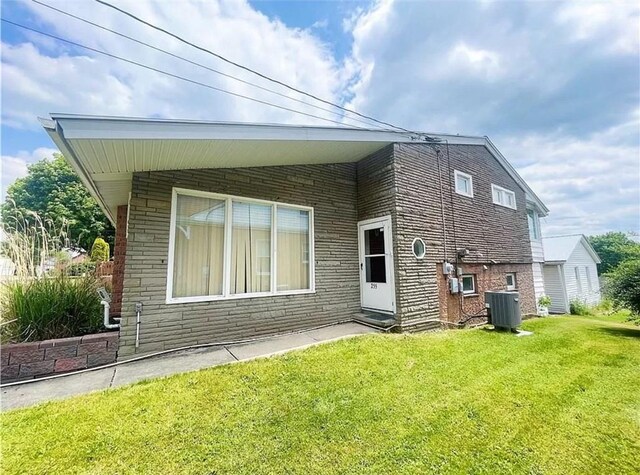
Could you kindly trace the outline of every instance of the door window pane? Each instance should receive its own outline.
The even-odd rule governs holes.
[[[232,229],[230,275],[230,290],[232,294],[266,292],[270,291],[271,271],[271,223],[272,209],[271,205],[265,205],[232,201]]]
[[[173,297],[222,295],[225,207],[225,201],[223,200],[184,195],[177,195],[177,201],[173,277]]]
[[[278,206],[277,211],[277,290],[281,291],[291,290],[310,289],[309,249],[309,211],[288,208]]]
[[[376,228],[374,229],[369,229],[364,231],[365,235],[365,255],[385,254],[384,233],[384,228]]]
[[[366,282],[381,283],[386,283],[386,256],[376,256],[374,257],[365,257],[366,275]]]

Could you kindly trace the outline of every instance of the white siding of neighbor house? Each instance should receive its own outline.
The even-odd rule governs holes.
[[[576,247],[564,265],[564,274],[566,286],[566,291],[569,301],[576,299],[580,300],[589,305],[597,305],[600,301],[600,289],[596,263],[581,241]],[[590,291],[588,286],[587,269],[590,276],[592,286]],[[581,285],[577,283],[575,269],[577,266]]]
[[[534,285],[534,289],[536,301],[536,306],[538,301],[541,296],[545,295],[545,290],[543,272],[543,265],[535,261],[532,265],[532,272]]]
[[[565,292],[563,266],[561,265],[544,265],[543,268],[545,294],[551,298],[551,305],[549,308],[549,312],[554,313],[567,313],[569,310]]]

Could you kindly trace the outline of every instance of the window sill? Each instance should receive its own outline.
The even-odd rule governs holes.
[[[465,298],[474,297],[478,297],[481,295],[477,293],[463,293],[463,297]]]
[[[170,305],[177,304],[184,304],[210,302],[227,301],[239,300],[266,297],[275,297],[297,295],[315,294],[316,293],[315,289],[306,289],[302,290],[298,290],[274,292],[269,292],[246,294],[238,294],[226,296],[203,296],[193,297],[171,298],[166,298],[166,304]]]
[[[517,210],[517,207],[514,207],[506,205],[501,203],[495,202],[493,202],[493,204],[501,207],[513,210]]]

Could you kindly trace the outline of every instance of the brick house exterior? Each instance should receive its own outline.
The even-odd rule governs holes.
[[[523,314],[536,313],[527,207],[536,206],[542,215],[548,211],[487,138],[447,136],[413,138],[388,132],[327,128],[303,128],[229,124],[166,122],[63,116],[44,126],[117,226],[112,310],[121,315],[118,359],[197,344],[236,340],[302,329],[353,319],[363,308],[389,314],[399,331],[417,331],[464,319],[484,309],[483,291],[506,289],[506,273],[514,273]],[[240,297],[228,294],[228,282],[224,294],[175,300],[171,294],[176,233],[176,190],[232,201],[242,199],[268,203],[274,220],[281,205],[309,209],[311,249],[307,250],[312,281],[307,291],[279,292],[274,264],[268,274],[272,290]],[[475,292],[451,294],[448,283],[456,274],[442,274],[445,260],[475,281]],[[473,198],[455,192],[455,170],[473,177]],[[511,193],[514,206],[496,204],[492,184]],[[224,237],[224,272],[230,272],[230,238]],[[390,307],[370,305],[371,295],[390,299]],[[415,240],[425,242],[425,255],[414,255]],[[267,253],[273,263],[278,258],[275,243]],[[193,261],[211,276],[209,266]],[[142,304],[138,328],[136,305]],[[136,148],[136,140],[145,141],[145,148]],[[85,148],[83,141],[97,142]],[[119,154],[113,161],[109,153]]]

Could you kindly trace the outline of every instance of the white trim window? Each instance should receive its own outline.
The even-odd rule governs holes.
[[[467,295],[476,293],[476,278],[474,274],[467,274],[462,276],[461,280],[462,286],[462,290],[463,294]]]
[[[288,294],[311,293],[315,291],[313,244],[313,208],[184,189],[174,187],[172,197],[166,303],[182,303]]]
[[[589,266],[585,266],[585,268],[584,268],[587,280],[587,287],[589,292],[591,292],[593,291],[593,287],[591,277],[590,270]]]
[[[582,282],[580,272],[580,270],[578,266],[575,266],[574,268],[574,272],[575,276],[577,289],[578,293],[582,293]]]
[[[515,193],[512,191],[494,184],[491,185],[492,191],[493,203],[496,204],[513,209],[516,209],[516,200]]]
[[[529,231],[531,240],[538,240],[541,238],[540,227],[539,215],[535,210],[531,209],[527,209],[527,214]]]
[[[465,196],[473,198],[473,185],[472,176],[466,173],[454,169],[455,193]]]
[[[511,291],[516,290],[517,286],[516,275],[515,273],[507,273],[506,276],[506,289],[507,291]]]

